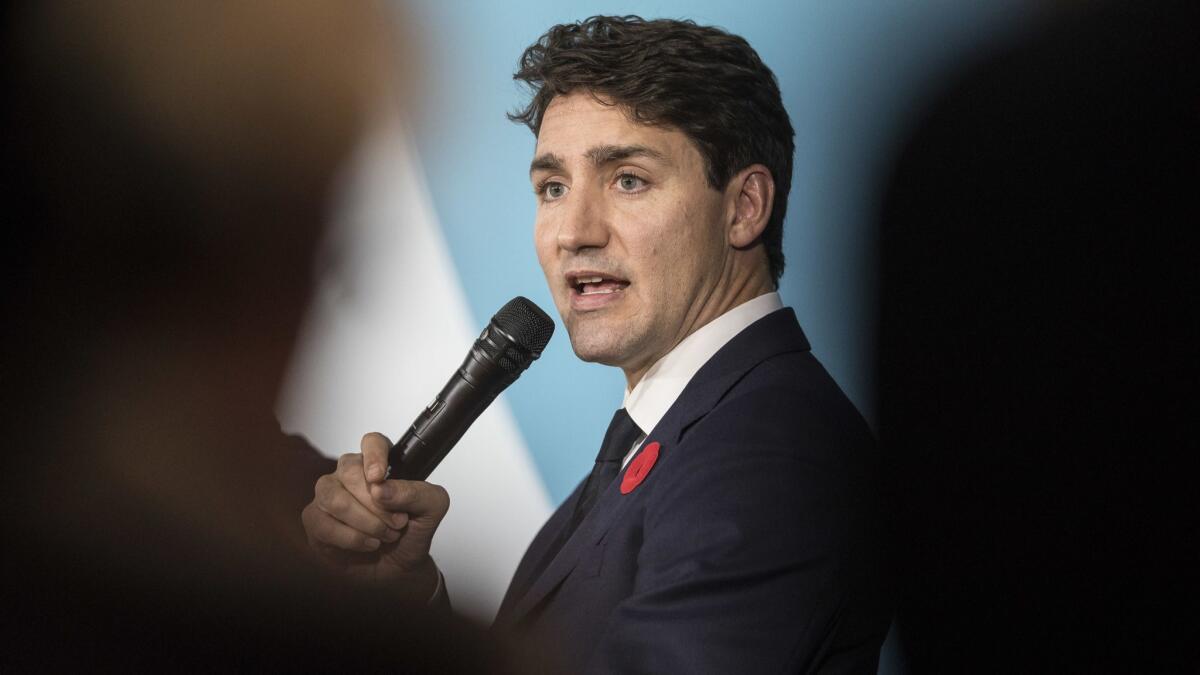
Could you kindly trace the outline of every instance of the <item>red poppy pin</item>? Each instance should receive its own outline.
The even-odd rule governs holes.
[[[641,484],[656,462],[659,456],[660,446],[659,442],[651,442],[643,447],[641,451],[634,457],[625,473],[620,486],[620,494],[628,494]]]

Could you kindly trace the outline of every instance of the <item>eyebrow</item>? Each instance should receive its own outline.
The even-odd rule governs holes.
[[[646,157],[663,162],[669,162],[664,154],[652,148],[641,145],[599,145],[588,150],[585,154],[595,166],[601,166],[608,163],[628,159],[634,157]],[[553,172],[564,170],[565,163],[561,157],[552,153],[545,153],[534,158],[530,166],[530,174],[540,170]]]
[[[637,145],[616,146],[612,145],[600,145],[590,149],[584,154],[597,166],[634,157],[646,157],[660,161],[667,160],[663,154],[647,146]]]
[[[530,166],[530,175],[536,171],[541,170],[553,172],[563,171],[564,163],[561,157],[552,153],[546,153],[535,157]]]

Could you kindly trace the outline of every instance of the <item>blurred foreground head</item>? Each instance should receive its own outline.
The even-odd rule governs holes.
[[[268,491],[272,483],[247,448],[270,447],[272,402],[308,295],[315,246],[322,229],[335,176],[392,89],[390,20],[369,3],[287,2],[182,2],[30,3],[9,10],[6,27],[6,159],[16,180],[3,201],[7,223],[5,264],[14,281],[4,288],[5,349],[18,387],[6,387],[5,419],[23,436],[19,452],[7,454],[36,495],[53,495],[57,485],[78,508],[88,497],[62,481],[82,480],[86,491],[109,489],[146,499],[167,518],[182,517],[223,528],[246,518],[238,489],[218,500],[212,489],[234,467]]]
[[[12,10],[6,27],[8,110],[6,133],[15,184],[6,204],[6,267],[16,280],[5,288],[6,347],[23,387],[7,390],[6,412],[29,434],[15,460],[40,473],[49,490],[64,480],[84,479],[89,491],[106,476],[165,511],[178,509],[213,526],[223,517],[239,523],[245,507],[211,489],[235,463],[246,476],[261,468],[248,450],[268,441],[272,403],[309,292],[314,248],[325,222],[335,178],[392,86],[389,20],[370,5],[317,2],[127,2],[32,4]],[[252,476],[269,490],[271,476]]]
[[[24,668],[114,663],[126,669],[185,667],[276,669],[289,662],[313,669],[394,664],[397,650],[362,648],[367,644],[411,647],[404,661],[417,669],[444,670],[450,657],[432,656],[428,646],[442,644],[433,622],[413,627],[382,606],[323,587],[281,533],[296,530],[300,503],[285,480],[289,456],[272,415],[275,396],[309,292],[313,257],[339,171],[374,118],[402,97],[390,17],[372,3],[156,1],[94,3],[24,3],[7,7],[3,16],[4,159],[9,177],[0,205],[6,225],[3,261],[10,280],[3,287],[4,437],[4,633],[14,637],[2,660]]]

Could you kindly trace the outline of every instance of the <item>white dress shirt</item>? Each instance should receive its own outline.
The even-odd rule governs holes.
[[[779,293],[770,292],[738,305],[695,331],[655,363],[632,390],[626,390],[623,405],[630,416],[644,433],[625,455],[624,464],[628,462],[646,438],[645,434],[655,427],[673,404],[696,373],[722,347],[746,328],[763,317],[783,307]]]

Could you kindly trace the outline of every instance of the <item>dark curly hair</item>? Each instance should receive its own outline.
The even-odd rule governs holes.
[[[721,191],[736,172],[759,162],[769,169],[775,182],[775,198],[770,219],[762,236],[771,273],[777,285],[784,268],[782,245],[783,224],[791,180],[795,133],[784,108],[776,78],[745,39],[714,27],[700,26],[691,21],[662,19],[649,21],[636,16],[595,16],[577,23],[555,25],[522,54],[514,79],[530,86],[533,96],[526,107],[508,115],[510,120],[527,125],[536,136],[552,98],[582,89],[627,109],[633,121],[678,129],[695,143],[705,162],[708,181],[713,188]]]

